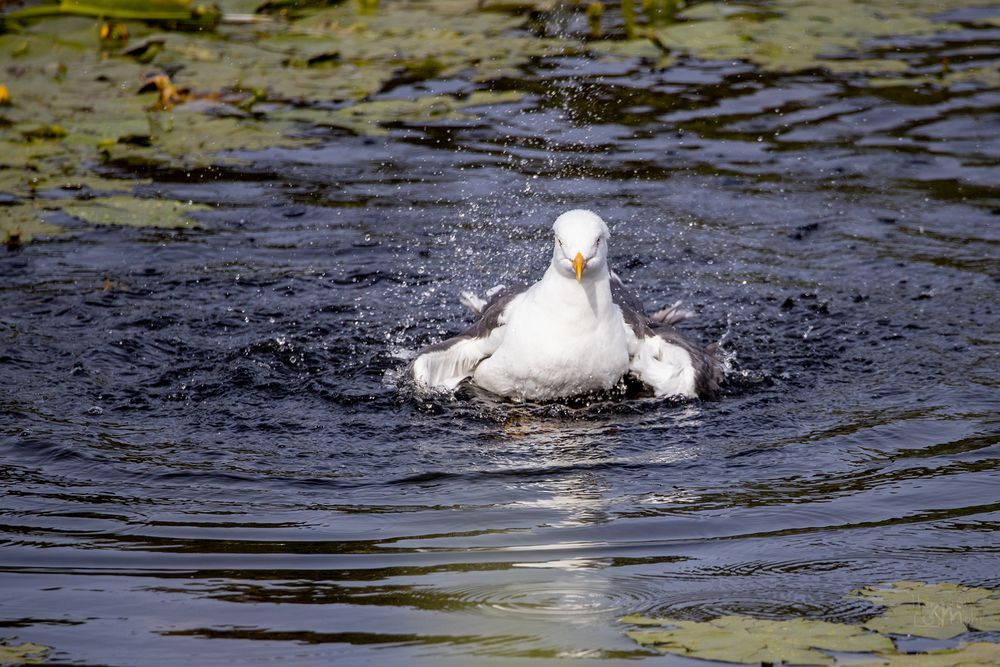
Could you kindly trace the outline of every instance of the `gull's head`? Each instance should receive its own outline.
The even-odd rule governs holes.
[[[571,210],[559,216],[553,225],[554,239],[553,264],[561,270],[581,282],[585,276],[598,274],[607,267],[609,230],[605,222],[595,213],[585,210]]]

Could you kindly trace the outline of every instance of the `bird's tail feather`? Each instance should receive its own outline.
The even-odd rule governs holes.
[[[668,307],[653,313],[650,317],[653,321],[669,325],[673,325],[688,319],[694,317],[694,313],[689,310],[681,308],[683,301],[677,301]]]
[[[470,310],[475,315],[480,315],[487,304],[487,301],[481,298],[471,291],[462,291],[459,297],[460,302]]]

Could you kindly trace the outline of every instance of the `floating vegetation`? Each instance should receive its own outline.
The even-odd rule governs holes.
[[[654,27],[672,24],[676,19],[679,12],[684,4],[683,0],[643,0],[638,3],[634,0],[622,0],[621,4],[626,33],[630,39],[640,36],[644,33],[644,26],[650,26]]]
[[[866,630],[862,627],[816,620],[796,619],[778,621],[731,615],[704,622],[666,619],[649,619],[638,616],[624,617],[623,622],[639,625],[661,625],[666,627],[656,630],[632,630],[625,634],[640,644],[650,646],[660,651],[689,657],[749,664],[768,663],[785,663],[811,665],[834,665],[834,658],[817,650],[864,653],[893,651],[894,645],[889,638]]]
[[[13,665],[23,665],[40,664],[44,663],[52,649],[51,647],[33,643],[9,644],[8,640],[4,639],[0,641],[0,666]]]
[[[690,657],[745,664],[776,663],[811,665],[833,665],[839,662],[835,653],[875,653],[874,661],[866,661],[854,655],[849,664],[927,667],[997,665],[1000,661],[1000,643],[978,642],[920,653],[898,653],[891,635],[909,635],[948,640],[969,631],[1000,631],[1000,592],[951,584],[928,584],[921,582],[904,581],[885,586],[867,587],[852,593],[886,608],[882,614],[861,625],[856,625],[804,619],[770,620],[738,615],[730,615],[706,621],[646,617],[637,615],[623,617],[622,622],[642,628],[627,631],[626,635],[640,644],[662,652]]]
[[[62,0],[57,4],[45,4],[16,11],[9,15],[12,20],[21,20],[56,15],[74,15],[94,17],[103,19],[136,20],[162,22],[172,26],[193,29],[212,29],[217,25],[221,17],[219,9],[213,4],[195,4],[190,0]]]
[[[399,123],[441,124],[465,117],[466,109],[509,103],[522,97],[510,84],[523,78],[523,68],[535,59],[559,56],[633,59],[668,67],[680,52],[711,59],[746,59],[765,71],[786,72],[819,67],[845,76],[863,76],[871,86],[947,86],[971,80],[1000,83],[996,69],[965,63],[926,64],[884,39],[938,33],[960,27],[932,15],[923,2],[878,0],[852,5],[850,11],[820,0],[776,0],[766,5],[705,2],[686,7],[675,0],[629,0],[621,4],[625,35],[608,14],[619,9],[597,2],[557,6],[551,2],[477,3],[473,0],[401,0],[389,3],[324,0],[223,0],[216,5],[192,0],[60,0],[6,13],[0,31],[0,61],[5,62],[0,96],[0,193],[23,199],[47,198],[46,206],[23,206],[18,212],[23,241],[59,229],[43,225],[42,211],[63,206],[52,190],[108,169],[121,172],[182,171],[241,162],[249,150],[303,146],[319,141],[312,128],[333,127],[364,135],[378,135]],[[590,28],[584,35],[540,37],[529,30],[530,21],[568,11],[580,13]],[[469,84],[460,92],[443,94],[427,82],[458,78]],[[989,3],[978,0],[948,0],[932,4],[938,14],[952,7]],[[407,96],[383,96],[401,86],[410,86]],[[131,190],[118,184],[113,191],[120,195]],[[15,223],[4,221],[3,231],[13,231]]]
[[[865,627],[882,633],[905,634],[937,639],[948,639],[970,631],[1000,631],[1000,593],[982,588],[971,588],[949,583],[937,584],[909,581],[901,581],[885,587],[867,587],[857,592],[857,596],[865,598],[887,608],[883,614],[866,623]]]
[[[37,237],[51,236],[60,232],[61,228],[57,225],[49,224],[44,221],[44,209],[34,202],[28,202],[4,206],[0,207],[0,235],[3,245],[9,250],[16,250],[23,244],[31,241]]]
[[[192,212],[208,210],[206,206],[180,202],[137,198],[129,196],[113,196],[104,198],[85,201],[75,201],[63,207],[63,211],[85,222],[102,225],[118,225],[175,229],[180,228],[194,228],[198,225],[189,217]]]
[[[936,650],[925,653],[909,653],[881,654],[877,663],[867,663],[871,667],[882,665],[889,667],[993,667],[1000,663],[1000,645],[988,642],[975,642],[962,645],[956,648]]]
[[[666,50],[687,52],[702,58],[717,60],[746,60],[769,72],[794,72],[817,68],[839,73],[863,75],[879,85],[946,85],[963,81],[976,80],[993,85],[1000,84],[1000,74],[993,65],[947,70],[942,63],[930,64],[909,60],[907,50],[884,40],[912,36],[929,35],[962,29],[961,25],[936,18],[948,9],[995,5],[989,0],[951,0],[929,3],[918,0],[876,0],[848,5],[820,0],[776,0],[765,5],[708,2],[697,4],[677,14],[679,21],[663,27],[646,29],[643,33]]]
[[[451,119],[458,120],[469,118],[460,110],[475,107],[491,106],[519,101],[524,95],[515,91],[496,93],[481,91],[462,99],[442,95],[411,100],[383,100],[360,103],[333,113],[326,118],[314,117],[318,125],[327,124],[352,130],[359,134],[377,135],[386,133],[382,126],[386,118],[393,118],[397,122],[410,122]]]
[[[66,183],[93,176],[95,168],[188,170],[242,161],[236,152],[315,143],[303,130],[313,126],[338,127],[361,134],[381,134],[386,124],[401,121],[437,121],[459,119],[459,109],[520,100],[520,93],[492,93],[488,85],[457,95],[432,95],[401,100],[368,99],[397,80],[413,82],[462,74],[482,82],[513,71],[533,57],[564,53],[575,47],[568,41],[537,38],[517,29],[526,19],[498,12],[479,12],[472,3],[456,0],[402,2],[379,8],[329,2],[261,3],[256,9],[281,14],[281,20],[212,23],[213,32],[167,32],[174,23],[201,10],[188,0],[159,0],[149,3],[126,0],[66,0],[58,4],[41,5],[7,15],[0,39],[0,60],[9,64],[0,97],[0,191],[25,201],[45,197],[46,207],[24,204],[5,217],[2,228],[23,242],[59,231],[45,220],[46,211],[62,208],[77,218],[93,222],[96,210],[120,211],[124,193],[99,210],[93,203],[66,204],[56,191]],[[245,11],[251,3],[234,0],[221,3],[224,12]],[[119,225],[137,223],[138,215],[116,216]],[[136,199],[138,211],[146,210],[148,200]]]

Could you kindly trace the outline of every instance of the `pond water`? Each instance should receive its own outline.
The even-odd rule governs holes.
[[[643,649],[624,636],[619,617],[633,612],[701,620],[732,612],[857,622],[876,608],[846,594],[863,585],[910,578],[1000,588],[1000,444],[997,288],[1000,223],[1000,90],[983,84],[880,89],[820,70],[780,74],[743,62],[682,57],[662,68],[638,58],[610,61],[581,57],[537,58],[492,89],[529,91],[520,102],[485,107],[463,119],[393,124],[385,137],[314,128],[317,146],[255,151],[244,166],[197,172],[106,167],[106,176],[153,178],[141,193],[210,205],[197,230],[86,227],[0,255],[0,590],[0,634],[52,646],[54,661],[138,665],[288,661],[303,664],[504,664],[549,658],[703,664]],[[564,209],[592,208],[610,222],[612,265],[652,308],[681,299],[699,315],[685,330],[704,343],[722,339],[731,366],[718,401],[607,400],[584,404],[514,405],[464,390],[453,398],[420,398],[400,378],[413,351],[467,326],[457,293],[540,276],[547,260],[550,223]],[[980,27],[880,46],[925,62],[980,63],[1000,54],[999,31]],[[420,94],[476,88],[460,78],[423,82]],[[403,81],[380,94],[386,100],[415,94]]]

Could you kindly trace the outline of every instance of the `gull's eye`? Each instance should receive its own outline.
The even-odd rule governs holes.
[[[596,249],[599,245],[601,240],[600,237],[598,237],[595,242],[593,247]]]
[[[561,248],[563,245],[562,240],[557,238],[557,243]]]

